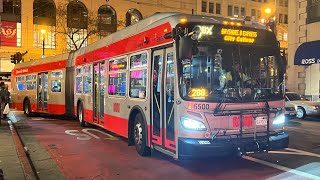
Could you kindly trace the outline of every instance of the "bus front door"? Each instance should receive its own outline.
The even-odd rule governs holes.
[[[105,71],[104,62],[102,62],[94,64],[94,75],[93,79],[94,83],[93,96],[93,109],[94,113],[93,122],[95,123],[103,126],[104,124],[104,77]]]
[[[153,74],[152,79],[153,85],[151,89],[152,105],[151,111],[152,121],[152,144],[162,148],[163,149],[175,153],[176,151],[174,119],[174,61],[175,57],[173,48],[165,48],[167,49],[157,50],[153,52],[153,61],[152,70]]]
[[[38,83],[37,92],[37,96],[38,104],[37,102],[38,107],[38,111],[43,112],[47,112],[48,110],[48,72],[44,72],[42,73],[38,73]]]

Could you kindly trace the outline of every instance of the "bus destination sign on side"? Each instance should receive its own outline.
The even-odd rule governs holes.
[[[251,44],[255,42],[255,40],[258,36],[258,32],[254,31],[250,31],[244,30],[234,29],[222,28],[221,31],[221,35],[225,36],[223,37],[224,41],[232,42],[245,43],[249,43]]]
[[[25,68],[23,69],[17,69],[15,72],[15,74],[27,73],[29,70]]]

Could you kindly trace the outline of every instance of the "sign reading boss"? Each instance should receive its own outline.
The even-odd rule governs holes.
[[[308,59],[303,59],[301,60],[301,64],[311,64],[320,63],[320,59],[312,58],[306,58]]]

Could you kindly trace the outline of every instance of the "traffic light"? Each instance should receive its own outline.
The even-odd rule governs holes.
[[[22,59],[22,54],[19,52],[17,52],[16,55],[16,63],[20,63],[20,62]]]
[[[12,63],[16,64],[21,62],[22,61],[22,57],[27,53],[27,51],[24,53],[17,52],[13,55],[11,55],[11,63]]]
[[[13,55],[11,55],[11,63],[12,63],[16,64],[17,62],[17,53]]]

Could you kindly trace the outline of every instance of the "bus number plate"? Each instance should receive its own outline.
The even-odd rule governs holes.
[[[256,125],[267,125],[267,118],[265,117],[256,117]]]
[[[209,104],[194,104],[194,109],[199,110],[209,110],[210,107]]]

